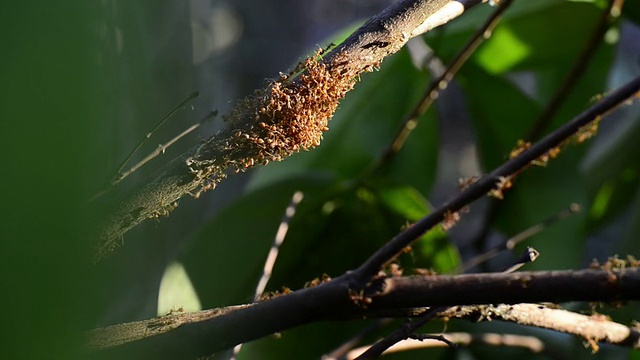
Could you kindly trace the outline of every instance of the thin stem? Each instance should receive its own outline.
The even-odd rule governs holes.
[[[439,96],[440,92],[446,89],[449,83],[479,46],[488,38],[501,19],[501,16],[511,4],[514,0],[504,0],[479,29],[475,33],[440,76],[431,82],[424,94],[421,101],[416,105],[405,119],[390,145],[384,150],[381,156],[366,173],[369,175],[374,173],[391,160],[402,148],[412,131],[417,126],[421,116],[426,113]]]
[[[286,209],[274,239],[274,242],[269,252],[267,259],[264,264],[262,276],[256,288],[254,296],[254,301],[258,301],[272,275],[272,271],[274,266],[281,246],[287,234],[291,220],[295,214],[297,207],[302,200],[304,196],[302,192],[296,191],[293,195],[289,205]]]
[[[353,354],[354,350],[352,350],[361,340],[370,335],[379,329],[383,326],[389,324],[393,319],[388,318],[386,319],[377,319],[371,324],[359,332],[354,336],[329,353],[322,356],[321,359],[324,360],[335,360],[345,358],[345,357],[349,359],[355,358],[355,356],[349,356],[349,354]],[[358,352],[358,355],[366,350],[367,349],[363,349]]]
[[[508,334],[488,333],[473,334],[457,332],[459,333],[446,333],[441,335],[429,334],[430,338],[420,339],[409,339],[399,343],[395,344],[384,353],[386,354],[419,349],[439,347],[449,347],[455,345],[471,346],[475,344],[480,344],[494,346],[503,346],[526,349],[533,353],[544,353],[548,354],[544,343],[539,339],[533,336],[525,336]],[[366,350],[366,346],[352,350],[345,356],[345,360],[353,360],[360,354]],[[440,336],[448,342],[444,342],[438,338],[431,338],[436,336]]]
[[[122,174],[121,173],[125,166],[130,161],[133,156],[150,137],[162,126],[177,112],[186,104],[193,99],[199,96],[199,92],[192,92],[180,103],[175,107],[157,123],[155,127],[148,133],[145,136],[131,152],[119,167],[116,174],[112,180],[112,184],[117,184],[121,179]]]
[[[458,211],[475,200],[496,189],[507,179],[518,174],[529,166],[531,162],[541,157],[567,140],[584,126],[595,120],[600,118],[640,91],[640,76],[614,91],[597,103],[520,154],[502,165],[489,174],[484,176],[449,202],[438,208],[415,224],[392,239],[377,251],[357,269],[353,278],[356,282],[355,287],[365,284],[390,260],[430,229],[444,220],[446,214],[450,214]]]
[[[91,197],[88,202],[92,202],[108,192],[123,180],[151,160],[161,154],[164,154],[167,149],[172,145],[183,137],[189,134],[214,117],[218,115],[215,109],[197,123],[192,125],[166,143],[161,145],[139,162],[124,173],[119,172],[112,180],[110,184],[105,188]]]
[[[494,247],[464,263],[462,267],[462,272],[466,272],[470,269],[494,257],[501,252],[505,250],[512,250],[519,244],[525,240],[539,233],[554,224],[580,211],[580,207],[576,204],[571,204],[569,207],[559,212],[548,217],[541,222],[530,227],[512,237],[505,242]]]
[[[217,115],[217,111],[212,111],[199,122],[192,125],[166,143],[160,145],[152,152],[139,162],[133,166],[128,170],[126,172],[120,173],[118,178],[113,180],[112,186],[116,185],[148,162],[156,157],[161,154],[164,154],[167,149],[172,145],[183,137],[194,131],[206,122]]]
[[[571,69],[554,95],[542,114],[534,122],[527,134],[526,139],[531,140],[537,139],[546,129],[552,121],[560,108],[570,94],[572,90],[580,79],[587,68],[603,39],[605,34],[609,27],[620,15],[624,0],[610,0],[608,8],[603,12],[586,46],[576,58],[575,62]]]
[[[260,296],[264,291],[271,277],[279,252],[280,247],[283,243],[289,228],[291,220],[295,214],[297,206],[302,201],[304,194],[297,190],[293,195],[289,204],[286,209],[280,224],[264,265],[262,275],[256,287],[254,297],[254,302],[260,301]],[[235,360],[242,348],[242,344],[238,344],[234,348],[229,360]]]

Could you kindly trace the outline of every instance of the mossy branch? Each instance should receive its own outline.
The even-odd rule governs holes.
[[[226,128],[165,165],[131,193],[112,196],[109,202],[117,204],[109,217],[101,226],[97,257],[104,257],[120,244],[124,233],[148,219],[166,215],[177,206],[177,201],[186,195],[199,196],[202,192],[213,188],[230,173],[242,171],[247,168],[281,160],[301,150],[308,150],[318,145],[339,102],[353,87],[360,74],[378,68],[383,59],[401,49],[408,40],[448,21],[462,14],[466,8],[479,4],[482,0],[403,0],[392,5],[367,22],[330,53],[320,57],[318,53],[304,61],[291,73],[272,83],[265,89],[239,102],[233,110],[224,117],[228,123]]]

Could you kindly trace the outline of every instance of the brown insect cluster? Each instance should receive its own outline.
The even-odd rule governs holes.
[[[360,71],[350,68],[345,54],[337,54],[328,60],[321,59],[324,50],[320,51],[303,61],[289,74],[281,74],[279,80],[273,82],[265,89],[240,101],[230,113],[223,117],[229,128],[205,141],[196,149],[195,155],[186,159],[186,164],[193,175],[198,186],[195,193],[196,197],[206,190],[211,189],[224,177],[229,169],[239,172],[255,165],[265,165],[272,161],[279,161],[297,152],[319,146],[324,131],[328,131],[328,122],[337,108],[340,100],[353,88]]]
[[[258,164],[266,164],[270,161],[279,161],[296,152],[319,146],[324,131],[328,131],[328,122],[337,108],[339,102],[354,85],[357,74],[339,70],[340,55],[334,57],[329,63],[325,63],[319,58],[323,50],[319,50],[314,56],[308,58],[297,67],[293,74],[281,74],[280,80],[272,83],[267,90],[245,100],[231,113],[226,118],[232,125],[237,124],[248,115],[252,117],[247,125],[241,126],[232,133],[237,146],[247,146],[251,150],[240,162],[237,171]]]

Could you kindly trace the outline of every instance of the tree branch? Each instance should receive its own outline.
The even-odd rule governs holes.
[[[475,321],[484,321],[501,320],[529,326],[533,326],[552,330],[574,335],[581,337],[589,343],[595,353],[598,349],[597,343],[605,343],[633,348],[640,349],[640,332],[622,324],[611,321],[606,316],[597,314],[591,315],[584,315],[561,309],[550,308],[539,304],[518,304],[510,305],[502,304],[500,305],[491,305],[471,306],[452,309],[450,313],[443,315],[449,317],[473,319]]]
[[[602,315],[584,315],[561,309],[552,308],[537,304],[520,304],[508,305],[457,306],[439,315],[444,318],[455,318],[468,319],[475,322],[498,320],[553,330],[581,337],[591,346],[595,353],[598,349],[598,343],[604,343],[627,347],[640,350],[640,332],[622,324],[613,321]],[[519,338],[520,341],[514,341],[513,335],[489,334],[443,334],[444,338],[456,344],[470,345],[474,342],[496,345],[525,347],[536,353],[545,351],[545,343],[534,337],[527,337]],[[440,341],[432,340],[419,341],[408,339],[397,343],[386,350],[383,354],[414,349],[448,345]],[[349,351],[344,358],[349,359],[356,359],[372,346],[364,346]]]
[[[481,0],[400,0],[367,22],[334,50],[322,58],[320,53],[304,61],[290,74],[284,75],[265,90],[243,100],[225,117],[228,127],[167,164],[131,194],[114,195],[111,200],[114,214],[101,225],[97,258],[104,257],[120,244],[123,234],[147,219],[168,214],[176,205],[176,201],[188,194],[198,197],[204,191],[213,188],[230,173],[242,171],[249,167],[283,159],[301,150],[307,150],[318,145],[339,102],[352,87],[360,74],[377,68],[385,57],[397,52],[408,40],[448,21],[463,13],[465,9],[481,2]]]
[[[92,330],[89,334],[88,349],[93,350],[103,350],[93,355],[124,357],[148,356],[171,359],[190,359],[209,355],[241,343],[253,340],[311,322],[331,320],[348,320],[365,317],[396,317],[415,316],[426,307],[503,303],[510,304],[527,302],[608,301],[640,300],[640,268],[623,269],[537,272],[435,276],[419,276],[379,279],[373,282],[361,293],[355,293],[348,288],[349,273],[326,283],[254,304],[231,308],[208,310],[196,313],[180,313],[154,319]]]
[[[406,230],[400,233],[377,251],[358,268],[353,272],[354,288],[361,284],[365,284],[389,261],[429,230],[444,220],[448,214],[455,213],[467,205],[493,191],[501,191],[511,179],[541,159],[555,157],[556,150],[573,136],[583,130],[592,122],[597,121],[631,97],[636,96],[640,88],[640,75],[610,94],[599,102],[582,113],[535,144],[529,147],[510,160],[472,184],[452,200],[435,210]]]
[[[467,333],[444,333],[441,336],[455,345],[471,346],[475,344],[482,344],[494,346],[501,346],[518,347],[527,349],[533,353],[543,353],[546,351],[544,343],[536,337],[528,336],[506,334],[488,333],[473,334]],[[412,339],[408,339],[395,344],[384,352],[383,355],[393,353],[427,348],[446,347],[451,345],[436,339],[426,339],[422,340]],[[324,360],[354,360],[371,346],[363,346],[350,350],[344,357],[328,357],[322,359]]]

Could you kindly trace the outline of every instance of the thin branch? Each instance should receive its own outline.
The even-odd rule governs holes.
[[[567,123],[499,167],[489,174],[484,176],[470,186],[449,202],[438,208],[406,230],[396,236],[377,251],[358,268],[354,272],[354,289],[366,283],[389,261],[429,230],[444,220],[446,215],[456,212],[475,200],[484,196],[492,190],[499,190],[512,177],[520,173],[538,159],[548,154],[573,136],[590,123],[601,118],[636,94],[640,89],[640,75],[613,92]]]
[[[568,208],[563,210],[558,213],[548,217],[541,222],[530,227],[512,237],[505,242],[496,246],[477,256],[465,262],[462,267],[462,272],[466,272],[472,268],[492,258],[501,252],[507,250],[512,250],[519,244],[525,240],[539,233],[554,224],[580,211],[580,208],[578,204],[571,204]]]
[[[368,360],[377,358],[385,351],[395,344],[408,338],[418,329],[439,316],[441,312],[444,312],[450,308],[446,306],[438,306],[430,308],[416,320],[406,322],[405,324],[393,332],[374,344],[356,358],[356,360]]]
[[[212,111],[200,121],[192,125],[170,140],[164,144],[159,145],[156,149],[139,162],[133,166],[128,170],[124,172],[119,172],[119,177],[112,182],[112,186],[116,185],[148,162],[156,157],[161,154],[164,154],[167,149],[176,142],[185,136],[192,132],[198,128],[203,124],[211,119],[217,115],[217,111]]]
[[[295,214],[297,206],[303,200],[303,193],[299,191],[294,193],[290,202],[286,209],[282,219],[264,265],[262,275],[256,287],[254,297],[254,301],[259,301],[261,295],[264,291],[271,277],[279,252],[280,247],[283,243],[289,228],[289,225],[291,220]],[[233,350],[233,353],[230,358],[231,360],[235,360],[242,348],[242,344],[238,344]]]
[[[514,0],[504,0],[472,37],[451,62],[444,72],[431,82],[424,94],[421,101],[416,105],[405,119],[390,145],[384,150],[381,156],[366,173],[368,175],[374,173],[391,160],[401,149],[413,130],[417,126],[421,116],[426,113],[439,96],[440,92],[446,89],[449,83],[470,57],[475,51],[485,40],[489,38],[493,30],[499,22],[502,15]]]
[[[474,334],[458,332],[446,333],[440,335],[449,342],[453,344],[465,346],[472,346],[477,344],[481,344],[493,346],[502,346],[526,349],[535,354],[546,352],[545,344],[536,337],[510,334],[484,333]],[[449,347],[449,344],[435,339],[426,339],[422,340],[412,339],[408,339],[395,344],[384,352],[383,355],[400,352],[420,349],[442,347]],[[343,359],[346,360],[354,360],[368,348],[368,345],[350,350]],[[428,334],[432,336],[436,336],[436,334]]]
[[[457,318],[468,319],[475,322],[498,320],[557,331],[581,337],[591,346],[595,353],[598,349],[598,343],[604,343],[636,349],[640,349],[640,333],[629,327],[613,321],[602,315],[584,315],[561,309],[551,308],[538,304],[528,304],[524,303],[511,305],[486,305],[454,307],[440,315],[445,318]],[[451,334],[441,334],[451,342],[461,345],[471,345],[476,342],[497,346],[511,346],[527,348],[534,353],[546,352],[544,343],[537,338],[528,336],[519,338],[512,335],[496,334],[463,334],[459,336]],[[426,341],[404,340],[387,349],[383,354],[422,348],[447,346],[439,341]],[[366,346],[350,351],[345,358],[353,359],[365,352]]]
[[[384,58],[400,50],[409,39],[444,23],[461,14],[468,8],[481,2],[481,0],[400,0],[371,19],[328,54],[317,54],[304,61],[289,74],[274,82],[264,90],[239,102],[235,108],[224,117],[229,126],[167,164],[132,193],[114,194],[106,206],[113,206],[112,215],[101,225],[97,259],[104,257],[120,244],[124,233],[146,220],[168,214],[174,207],[175,202],[186,195],[199,196],[202,192],[213,188],[230,173],[242,171],[250,167],[284,159],[292,154],[318,145],[339,102],[353,87],[360,74],[379,67]]]
[[[469,318],[475,321],[489,321],[498,320],[512,322],[524,325],[553,330],[581,337],[591,346],[594,352],[598,351],[598,343],[606,343],[640,350],[640,332],[622,324],[612,321],[606,316],[597,314],[593,315],[584,315],[561,309],[551,308],[538,304],[531,304],[523,303],[511,305],[486,305],[455,308],[445,316],[451,317]]]
[[[604,10],[594,30],[585,47],[577,57],[574,64],[560,86],[554,94],[550,102],[547,106],[544,111],[534,122],[525,138],[531,140],[537,139],[547,128],[560,108],[584,73],[593,57],[603,40],[605,34],[609,27],[617,20],[620,15],[624,0],[610,0],[608,8]]]
[[[279,251],[279,249],[285,238],[288,231],[290,222],[295,214],[297,206],[303,200],[303,192],[297,191],[293,195],[289,205],[286,209],[276,234],[274,241],[264,265],[262,276],[256,288],[254,296],[254,301],[258,301],[272,275],[272,270],[275,264]]]
[[[385,325],[387,325],[393,320],[390,318],[383,319],[377,319],[371,324],[357,333],[357,334],[345,342],[335,349],[321,357],[322,360],[336,360],[340,359],[349,358],[349,354],[353,353],[352,349],[361,341],[366,337],[370,335]],[[356,356],[363,352],[367,349],[362,349]],[[369,346],[365,347],[368,348]]]
[[[161,127],[177,112],[185,105],[190,101],[194,99],[199,96],[199,92],[192,92],[179,104],[174,108],[158,122],[152,130],[145,135],[145,136],[131,152],[125,159],[118,169],[115,175],[111,182],[113,186],[121,181],[125,177],[122,171],[127,164],[133,156],[152,135]]]
[[[428,276],[416,276],[384,279],[373,282],[364,292],[366,306],[352,296],[353,292],[348,289],[349,274],[312,288],[306,288],[262,302],[233,308],[207,310],[195,313],[178,313],[159,318],[93,330],[89,334],[88,349],[103,349],[99,352],[106,357],[117,358],[153,357],[159,359],[191,359],[208,355],[253,340],[311,322],[333,320],[349,320],[365,317],[399,317],[414,316],[426,307],[446,307],[466,305],[499,303],[514,304],[525,302],[607,301],[640,300],[640,268],[635,268],[621,269],[598,269],[574,271],[531,272]]]

